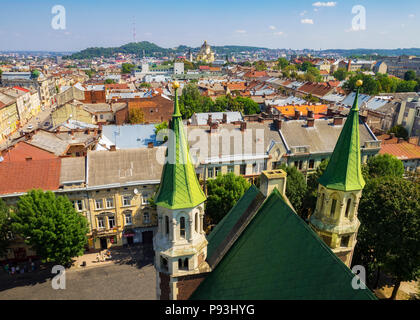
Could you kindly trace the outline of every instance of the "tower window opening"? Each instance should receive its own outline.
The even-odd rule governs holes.
[[[336,199],[333,199],[331,207],[330,216],[333,217],[336,209],[337,201]]]
[[[197,212],[195,216],[195,227],[197,234],[199,231],[199,213]]]
[[[186,218],[182,217],[180,219],[180,236],[183,238],[185,238],[185,219]]]
[[[164,259],[161,255],[161,268],[164,270],[168,271],[168,261],[165,257]]]
[[[350,209],[351,203],[351,199],[348,199],[346,207],[345,216],[347,219],[349,216]]]
[[[169,234],[169,220],[168,216],[165,216],[165,231],[168,236]]]
[[[350,236],[345,236],[341,238],[341,242],[340,246],[343,248],[347,248],[349,246]]]
[[[188,270],[188,258],[182,259],[181,259],[182,258],[178,259],[178,269],[181,270]]]

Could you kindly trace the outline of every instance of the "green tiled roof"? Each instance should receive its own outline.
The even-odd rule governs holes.
[[[177,88],[175,91],[175,103],[174,112],[170,126],[172,132],[169,136],[166,162],[164,166],[159,189],[156,198],[156,205],[172,209],[192,208],[204,202],[206,197],[199,183],[190,157],[188,144],[180,112],[178,101]]]
[[[319,183],[327,188],[335,190],[348,191],[362,190],[365,185],[361,170],[361,158],[359,132],[359,111],[358,102],[359,90],[358,88],[353,106],[348,116],[328,165],[324,173],[319,179]]]
[[[241,198],[229,212],[217,225],[212,231],[208,237],[207,257],[211,257],[214,253],[221,243],[226,237],[235,225],[244,212],[255,198],[259,192],[258,188],[257,189],[253,184],[244,194]]]
[[[216,267],[206,278],[192,295],[191,299],[227,300],[232,299],[248,300],[307,299],[358,299],[362,300],[376,299],[372,292],[367,289],[363,290],[353,290],[352,285],[353,274],[347,267],[324,243],[301,218],[294,213],[276,189],[266,200],[252,220]],[[245,193],[244,198],[253,197],[253,193]],[[234,209],[230,214],[236,214]]]

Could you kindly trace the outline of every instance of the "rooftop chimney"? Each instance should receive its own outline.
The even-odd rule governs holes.
[[[210,125],[210,133],[214,133],[218,131],[219,124],[216,122],[212,123]]]
[[[299,120],[300,116],[300,111],[295,109],[295,119],[298,120]]]
[[[223,116],[222,123],[227,123],[227,114],[225,113],[223,113]]]
[[[247,123],[244,121],[242,122],[241,122],[240,126],[240,130],[243,131],[245,131],[247,127]]]
[[[208,116],[208,122],[207,120],[208,125],[211,125],[212,123],[212,116],[210,113]]]
[[[312,110],[308,110],[308,112],[307,117],[310,118],[314,118],[314,112]]]
[[[153,148],[154,146],[153,142],[148,142],[148,148]]]
[[[266,197],[270,195],[274,188],[277,188],[280,193],[284,196],[285,196],[287,176],[286,172],[282,170],[272,170],[268,171],[263,171],[260,177],[260,190]]]
[[[277,131],[281,130],[282,122],[282,120],[278,119],[274,119],[274,126]]]
[[[109,151],[116,151],[116,145],[111,145]]]
[[[314,125],[315,119],[313,118],[307,118],[307,125],[308,129],[310,127],[314,127]]]
[[[341,117],[334,117],[333,121],[333,125],[335,126],[342,125],[343,123],[343,118]]]

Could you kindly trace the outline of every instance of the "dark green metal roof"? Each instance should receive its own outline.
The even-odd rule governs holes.
[[[206,278],[192,295],[191,299],[206,300],[221,300],[238,299],[242,300],[311,299],[358,299],[362,300],[376,299],[372,292],[367,289],[363,290],[356,290],[352,288],[353,273],[347,267],[324,243],[306,223],[294,213],[276,189],[266,200],[252,220],[216,267]],[[242,196],[250,199],[240,199],[249,202],[256,195],[252,191]],[[219,240],[215,237],[209,237],[210,242]],[[235,209],[228,214],[237,214]]]
[[[188,144],[181,116],[178,100],[177,89],[175,89],[175,100],[174,113],[169,127],[172,130],[169,135],[167,154],[160,185],[156,198],[156,205],[172,209],[192,208],[204,202],[206,197],[198,181],[193,164],[190,157]]]
[[[365,182],[362,175],[361,166],[361,157],[359,131],[359,109],[358,105],[359,87],[357,91],[353,106],[349,114],[327,167],[324,173],[319,179],[319,183],[329,189],[345,191],[352,191],[361,190],[365,187]]]

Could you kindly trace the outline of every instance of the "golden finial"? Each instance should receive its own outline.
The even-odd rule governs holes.
[[[174,81],[173,80],[172,85],[174,89],[177,89],[181,86],[180,85],[178,81]]]
[[[361,87],[363,85],[363,81],[361,80],[357,80],[356,82],[356,86],[359,87]]]

